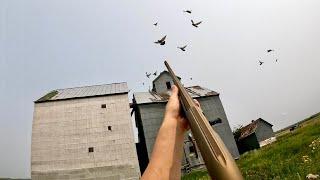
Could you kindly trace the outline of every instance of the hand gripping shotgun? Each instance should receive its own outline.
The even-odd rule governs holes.
[[[172,78],[174,83],[177,87],[179,91],[179,97],[180,103],[187,119],[188,119],[193,136],[195,139],[200,150],[202,156],[204,160],[208,172],[212,179],[217,180],[243,180],[241,173],[236,164],[233,158],[217,133],[213,129],[204,115],[202,111],[195,103],[191,96],[180,82],[171,68],[167,62],[164,62]]]

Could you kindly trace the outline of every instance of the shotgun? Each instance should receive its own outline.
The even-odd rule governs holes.
[[[164,62],[168,70],[170,75],[172,78],[174,83],[177,87],[179,91],[179,100],[185,115],[188,120],[193,135],[196,141],[207,168],[207,170],[212,179],[217,180],[243,180],[241,173],[234,160],[230,153],[217,133],[213,129],[204,115],[202,111],[195,103],[191,96],[180,82],[172,70],[167,61]]]

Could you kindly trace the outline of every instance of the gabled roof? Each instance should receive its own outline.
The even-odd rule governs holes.
[[[120,82],[122,83],[117,83],[98,85],[89,86],[60,89],[54,90],[48,93],[39,99],[34,102],[36,103],[60,100],[70,99],[79,98],[89,97],[102,96],[115,94],[119,94],[128,93],[128,89],[127,84],[126,82]]]
[[[164,70],[165,71],[163,71],[151,82],[153,83],[159,79],[161,75],[162,76],[163,74],[167,74],[170,75],[169,72]],[[180,81],[181,79],[179,76],[176,76]]]
[[[152,91],[148,91],[150,92],[138,92],[133,94],[135,103],[138,104],[142,104],[157,103],[161,102],[159,103],[167,102],[168,99],[170,95],[166,93],[159,93]],[[202,97],[217,96],[220,94],[216,92],[206,88],[198,86],[192,86],[190,87],[186,87],[187,90],[191,96],[191,97],[196,98]]]
[[[242,127],[241,130],[241,134],[239,138],[239,139],[243,139],[243,138],[247,137],[252,134],[255,133],[255,132],[257,128],[258,122],[260,121],[267,124],[272,127],[273,125],[266,121],[261,118],[256,119],[258,120],[252,120],[252,122],[246,126]]]

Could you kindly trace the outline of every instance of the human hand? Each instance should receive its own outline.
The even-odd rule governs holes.
[[[172,124],[175,125],[184,132],[188,130],[189,129],[189,125],[188,121],[183,115],[181,109],[182,108],[179,101],[178,94],[178,89],[174,84],[172,87],[172,93],[166,106],[165,113],[164,123]],[[200,107],[200,105],[198,101],[196,100],[194,100],[198,107]]]

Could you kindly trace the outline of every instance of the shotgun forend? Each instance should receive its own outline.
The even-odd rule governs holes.
[[[192,98],[178,79],[167,62],[167,61],[164,62],[172,78],[174,83],[177,87],[179,91],[179,99],[187,119],[188,119],[193,136],[196,141],[207,168],[208,172],[212,179],[219,180],[243,180],[241,173],[234,160],[223,142],[217,133],[213,129],[204,115],[202,111],[195,103]]]

